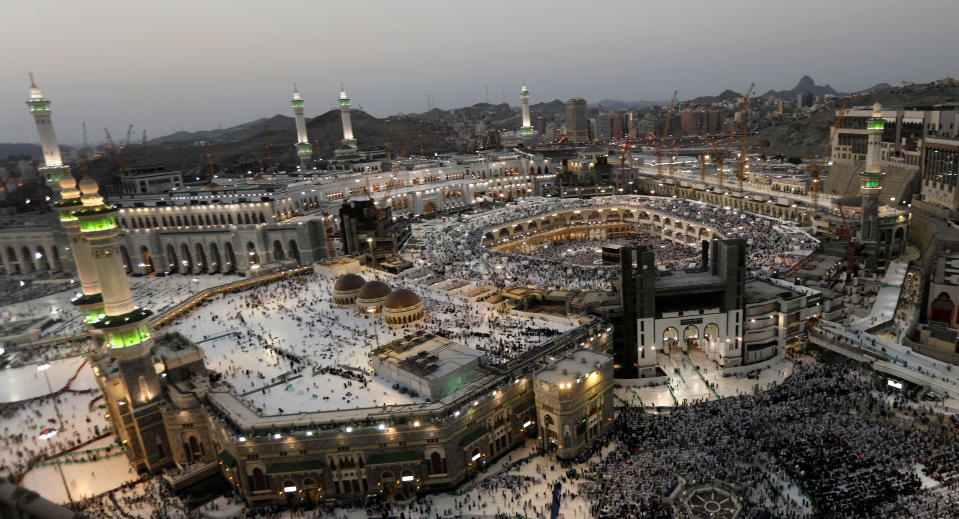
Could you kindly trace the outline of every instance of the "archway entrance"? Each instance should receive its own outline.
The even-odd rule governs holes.
[[[381,475],[381,480],[383,484],[384,492],[387,496],[391,498],[395,495],[396,491],[396,478],[395,474],[391,471],[384,471]]]
[[[43,247],[38,247],[34,253],[34,257],[36,261],[37,269],[40,270],[45,271],[50,269],[49,261]]]
[[[704,346],[713,347],[716,345],[719,340],[719,329],[717,325],[713,323],[709,323],[704,329],[704,337],[705,341]]]
[[[167,256],[169,272],[174,273],[179,272],[180,266],[174,246],[171,244],[167,244]]]
[[[955,305],[948,294],[945,292],[941,292],[933,301],[930,308],[930,320],[945,323],[952,323],[955,316]]]
[[[146,246],[141,246],[139,251],[140,259],[140,266],[146,274],[151,274],[155,272],[153,263],[152,258],[148,249]]]
[[[698,328],[692,325],[688,325],[684,330],[684,351],[689,351],[689,349],[694,348],[699,346],[699,338],[700,336]]]
[[[133,271],[133,267],[128,251],[124,245],[120,245],[119,248],[126,273],[129,274]]]
[[[435,212],[436,210],[435,206],[433,202],[427,202],[424,206],[423,214],[425,215],[430,214]]]
[[[222,268],[221,260],[218,248],[216,243],[209,243],[209,272],[213,273],[220,272]]]
[[[232,273],[236,271],[237,265],[236,267],[237,260],[231,243],[224,243],[224,254],[225,254],[223,271],[227,273]]]
[[[288,249],[290,258],[294,260],[299,264],[302,264],[300,257],[300,255],[297,244],[295,240],[290,240]]]
[[[673,327],[669,327],[664,330],[663,335],[663,348],[666,354],[672,354],[672,349],[678,346],[678,330]]]

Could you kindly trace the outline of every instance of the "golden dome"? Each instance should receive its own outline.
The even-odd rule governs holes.
[[[385,282],[374,280],[365,283],[360,289],[357,295],[357,299],[372,300],[381,299],[386,297],[391,293],[391,288]]]
[[[363,277],[353,273],[348,273],[341,276],[335,281],[333,291],[346,292],[355,290],[359,290],[366,283]]]
[[[403,288],[390,292],[390,294],[385,299],[383,306],[388,309],[404,309],[409,308],[421,303],[421,301],[417,294],[410,290]]]

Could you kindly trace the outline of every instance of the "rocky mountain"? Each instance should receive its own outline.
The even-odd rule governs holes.
[[[0,143],[0,159],[5,159],[10,156],[15,155],[26,155],[32,158],[41,158],[42,152],[40,145],[29,143]]]
[[[764,143],[763,152],[767,154],[784,154],[805,159],[810,149],[818,156],[827,139],[841,101],[838,97],[832,103],[821,107],[816,111],[805,115],[800,119],[789,120],[763,127],[756,135],[756,139]],[[940,105],[959,105],[959,85],[940,84],[933,83],[894,87],[879,88],[860,95],[852,101],[850,105],[867,106],[875,102],[881,103],[884,108],[898,108]]]
[[[782,91],[769,90],[760,97],[773,97],[783,99],[794,99],[798,93],[809,93],[816,96],[831,95],[842,95],[829,85],[817,85],[811,77],[804,75],[800,79],[796,86],[789,90],[780,90]]]
[[[729,89],[727,89],[717,96],[702,96],[683,102],[687,103],[698,104],[709,104],[718,103],[735,99],[740,98],[744,95]]]
[[[190,132],[182,131],[149,140],[148,144],[152,146],[165,145],[175,143],[192,143],[197,141],[234,142],[248,138],[255,135],[262,135],[264,130],[264,123],[267,123],[271,131],[295,129],[295,120],[291,117],[277,114],[270,118],[262,118],[223,129],[205,130]]]

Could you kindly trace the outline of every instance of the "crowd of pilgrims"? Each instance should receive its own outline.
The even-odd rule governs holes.
[[[102,402],[98,389],[84,389],[79,392],[59,391],[55,394],[14,402],[0,403],[0,422],[2,426],[0,437],[0,477],[16,480],[27,472],[33,462],[44,462],[58,457],[70,449],[85,450],[83,446],[109,430],[108,422],[100,411],[93,412]],[[45,440],[38,437],[46,429],[55,430],[56,434]],[[44,384],[41,373],[34,373],[38,384]],[[57,418],[57,408],[62,418],[62,425]],[[80,368],[89,371],[88,365]],[[55,398],[58,408],[54,405]]]
[[[679,475],[692,487],[718,479],[743,488],[743,506],[748,510],[776,510],[777,517],[947,517],[959,494],[959,445],[951,440],[957,429],[931,426],[920,421],[899,420],[900,404],[890,403],[864,380],[864,375],[848,364],[801,364],[784,383],[765,392],[732,397],[675,408],[671,412],[652,413],[639,406],[622,408],[606,439],[615,441],[616,448],[590,463],[586,474],[603,482],[592,510],[597,517],[636,518],[672,517],[662,498],[676,486]],[[793,495],[772,484],[769,467],[784,473],[806,493]],[[938,490],[921,490],[916,467],[928,476],[944,483]]]
[[[270,402],[269,393],[289,390],[286,382],[297,376],[311,377],[304,399],[335,400],[327,408],[405,403],[409,400],[388,392],[372,396],[369,402],[358,395],[369,388],[368,379],[358,373],[346,375],[342,368],[354,368],[372,376],[372,366],[369,355],[377,339],[381,345],[419,328],[451,339],[485,353],[489,364],[499,364],[523,355],[544,341],[579,324],[575,319],[529,315],[499,311],[484,303],[474,303],[441,290],[430,290],[411,280],[380,274],[395,289],[405,287],[415,291],[423,302],[426,316],[423,321],[401,328],[387,326],[381,317],[358,315],[355,308],[337,308],[332,305],[333,278],[310,273],[263,285],[240,293],[228,294],[205,304],[190,314],[190,319],[176,322],[173,327],[201,345],[205,352],[207,366],[220,374],[241,394],[246,394],[260,412],[267,414],[290,412]],[[320,389],[341,386],[345,389],[333,395]]]
[[[652,211],[681,218],[687,221],[705,223],[713,231],[726,238],[743,238],[747,244],[746,259],[749,272],[765,268],[790,267],[818,246],[818,242],[807,234],[774,219],[684,199],[640,196],[626,196],[610,200],[606,198],[584,199],[554,199],[530,198],[509,206],[474,215],[465,216],[462,222],[447,225],[441,224],[423,234],[422,261],[438,273],[457,279],[472,280],[481,275],[494,287],[503,287],[513,284],[534,284],[538,286],[574,289],[606,289],[619,274],[618,268],[612,267],[575,265],[563,259],[548,256],[532,258],[525,254],[494,251],[482,246],[483,237],[491,228],[568,209],[587,208],[621,208]]]
[[[527,255],[538,260],[556,260],[570,265],[583,266],[602,264],[602,252],[603,247],[650,245],[655,252],[657,267],[662,270],[681,270],[700,264],[702,259],[700,250],[690,246],[678,244],[660,237],[643,233],[629,236],[597,239],[583,239],[573,238],[554,242],[547,246],[540,247]],[[612,269],[615,275],[619,267],[606,267]]]

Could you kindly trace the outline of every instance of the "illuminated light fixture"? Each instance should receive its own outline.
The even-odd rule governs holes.
[[[297,488],[296,486],[286,486],[288,487],[284,487],[283,490],[285,492],[294,492],[298,489]]]
[[[522,428],[526,428],[530,426],[532,423],[532,421],[527,421],[523,424]]]
[[[274,439],[278,439],[277,440],[282,438],[282,435],[279,433],[275,433],[273,436]]]

